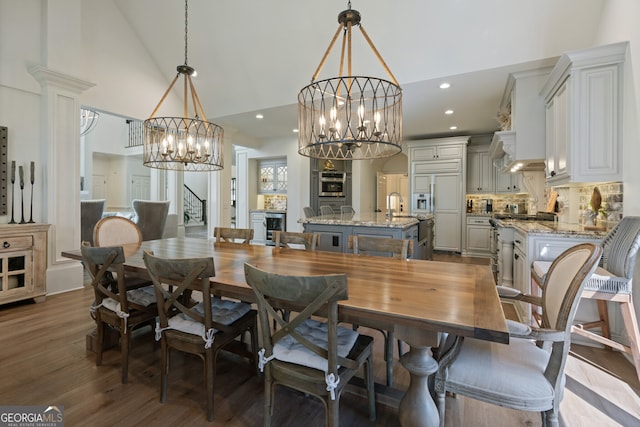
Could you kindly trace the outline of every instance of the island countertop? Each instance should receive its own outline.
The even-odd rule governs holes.
[[[583,226],[578,224],[560,223],[549,221],[533,221],[511,220],[497,220],[498,225],[502,227],[512,227],[526,234],[552,235],[573,238],[603,238],[608,233],[603,230],[586,230]]]
[[[396,216],[389,219],[385,214],[379,213],[365,213],[361,214],[358,213],[354,214],[338,214],[312,217],[299,219],[297,223],[306,224],[335,225],[354,226],[382,227],[393,228],[406,228],[418,224],[420,219],[416,216]],[[421,219],[430,219],[428,217],[420,218]]]

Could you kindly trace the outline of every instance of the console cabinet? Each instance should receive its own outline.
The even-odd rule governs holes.
[[[36,302],[44,302],[46,295],[47,243],[47,234],[50,224],[6,224],[0,226],[0,304],[8,303],[31,298]]]

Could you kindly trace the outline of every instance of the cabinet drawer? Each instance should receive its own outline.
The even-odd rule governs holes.
[[[416,173],[423,173],[446,172],[461,172],[461,162],[458,158],[458,160],[443,161],[421,162],[415,162],[413,172]]]
[[[470,225],[484,226],[491,227],[491,225],[489,221],[490,217],[467,217],[467,224]]]
[[[33,240],[32,236],[18,236],[16,237],[12,237],[4,238],[0,240],[0,251],[12,251],[22,249],[30,249],[33,245]]]

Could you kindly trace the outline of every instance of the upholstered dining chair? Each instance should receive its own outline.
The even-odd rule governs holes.
[[[545,278],[542,294],[536,301],[543,307],[541,328],[534,328],[522,323],[519,334],[514,328],[510,330],[510,341],[508,345],[477,339],[449,335],[438,350],[438,369],[435,375],[434,384],[440,416],[440,425],[444,426],[445,414],[445,393],[449,392],[466,396],[489,403],[518,410],[541,412],[543,426],[558,426],[558,412],[565,385],[564,370],[570,346],[572,324],[583,288],[596,267],[603,248],[586,242],[567,249],[552,263]]]
[[[274,231],[274,239],[276,247],[285,247],[290,248],[301,247],[307,250],[316,250],[319,242],[319,237],[318,233],[290,232],[278,231]]]
[[[127,218],[118,216],[108,216],[97,222],[94,228],[93,235],[94,245],[99,247],[108,246],[116,246],[128,244],[140,244],[142,241],[142,234],[140,229],[134,222]]]
[[[346,274],[314,276],[286,276],[263,271],[249,264],[245,264],[245,278],[256,295],[259,315],[262,345],[259,355],[259,366],[265,373],[264,427],[270,427],[273,408],[275,385],[282,385],[318,397],[323,403],[326,411],[325,426],[339,426],[339,401],[341,393],[351,378],[364,366],[364,376],[367,387],[370,420],[375,420],[375,404],[372,349],[373,339],[368,336],[337,326],[338,301],[348,299],[348,286]],[[300,311],[291,322],[283,319],[275,307],[271,305],[275,301],[300,307]],[[310,317],[322,307],[326,307],[326,322],[321,322]],[[276,321],[278,326],[274,332],[270,327],[271,321]]]
[[[604,252],[599,266],[587,282],[581,298],[596,300],[598,309],[599,319],[588,323],[574,324],[573,332],[583,337],[631,355],[639,381],[640,379],[640,332],[633,303],[632,289],[634,268],[640,245],[640,217],[634,216],[629,216],[623,218],[605,237],[602,244]],[[608,302],[619,303],[628,344],[624,344],[611,339],[608,308]],[[543,282],[551,262],[541,261],[534,261],[531,270],[532,280],[540,286]],[[593,328],[600,328],[601,334],[594,333]]]
[[[81,200],[81,241],[87,241],[92,245],[94,245],[93,238],[93,231],[96,224],[102,217],[106,200],[104,199],[97,199],[93,200]]]
[[[247,351],[245,345],[237,345],[237,351],[251,361],[253,370],[257,369],[257,338],[256,311],[251,309],[250,304],[215,298],[209,280],[215,273],[213,258],[196,258],[174,259],[158,258],[146,250],[142,258],[152,279],[158,305],[158,321],[156,325],[156,339],[161,341],[161,394],[160,401],[164,403],[167,398],[169,367],[169,353],[172,349],[196,355],[204,362],[204,378],[207,400],[207,419],[212,422],[214,413],[213,400],[217,355],[221,349],[229,348],[248,331],[251,336],[251,351]],[[202,292],[202,302],[194,305],[188,303],[192,289]]]
[[[128,383],[128,356],[130,351],[132,330],[148,324],[153,327],[157,312],[155,293],[152,285],[135,289],[127,288],[123,265],[125,258],[122,247],[90,247],[87,242],[83,242],[81,249],[83,261],[92,279],[91,284],[94,290],[95,298],[90,310],[97,324],[96,349],[96,365],[100,366],[102,362],[106,325],[119,331],[122,362],[122,383]],[[109,273],[111,269],[116,272],[115,279]]]
[[[216,243],[226,242],[227,243],[249,244],[253,238],[254,234],[254,230],[251,228],[236,228],[214,227],[214,236],[216,240]]]
[[[143,241],[161,239],[163,234],[170,204],[170,201],[155,201],[134,199],[132,205],[136,218],[136,223],[139,227],[141,231]]]
[[[350,235],[348,239],[348,247],[354,254],[380,256],[390,256],[401,259],[406,259],[412,255],[413,247],[413,241],[409,239],[397,239],[386,237],[376,237],[356,235]],[[394,335],[393,331],[386,331],[378,329],[384,335],[384,359],[386,363],[387,373],[387,386],[391,387],[393,384],[393,355]],[[400,357],[403,352],[401,342],[397,341],[398,353]],[[353,326],[357,329],[357,324]]]

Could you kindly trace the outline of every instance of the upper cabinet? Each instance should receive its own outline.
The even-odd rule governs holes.
[[[500,119],[502,123],[502,130],[495,133],[490,146],[489,154],[495,166],[503,172],[519,170],[540,170],[544,169],[545,151],[545,102],[540,92],[551,70],[550,66],[548,67],[514,73],[509,75],[500,105]]]
[[[483,194],[494,192],[493,178],[494,168],[488,153],[489,145],[482,146],[469,146],[467,149],[467,194]]]
[[[622,124],[624,63],[629,43],[623,42],[563,54],[552,71],[542,91],[546,104],[546,174],[548,185],[554,186],[572,183],[622,181]]]
[[[272,160],[263,160],[258,163],[258,192],[261,194],[287,194],[287,166],[286,159],[277,159]]]

